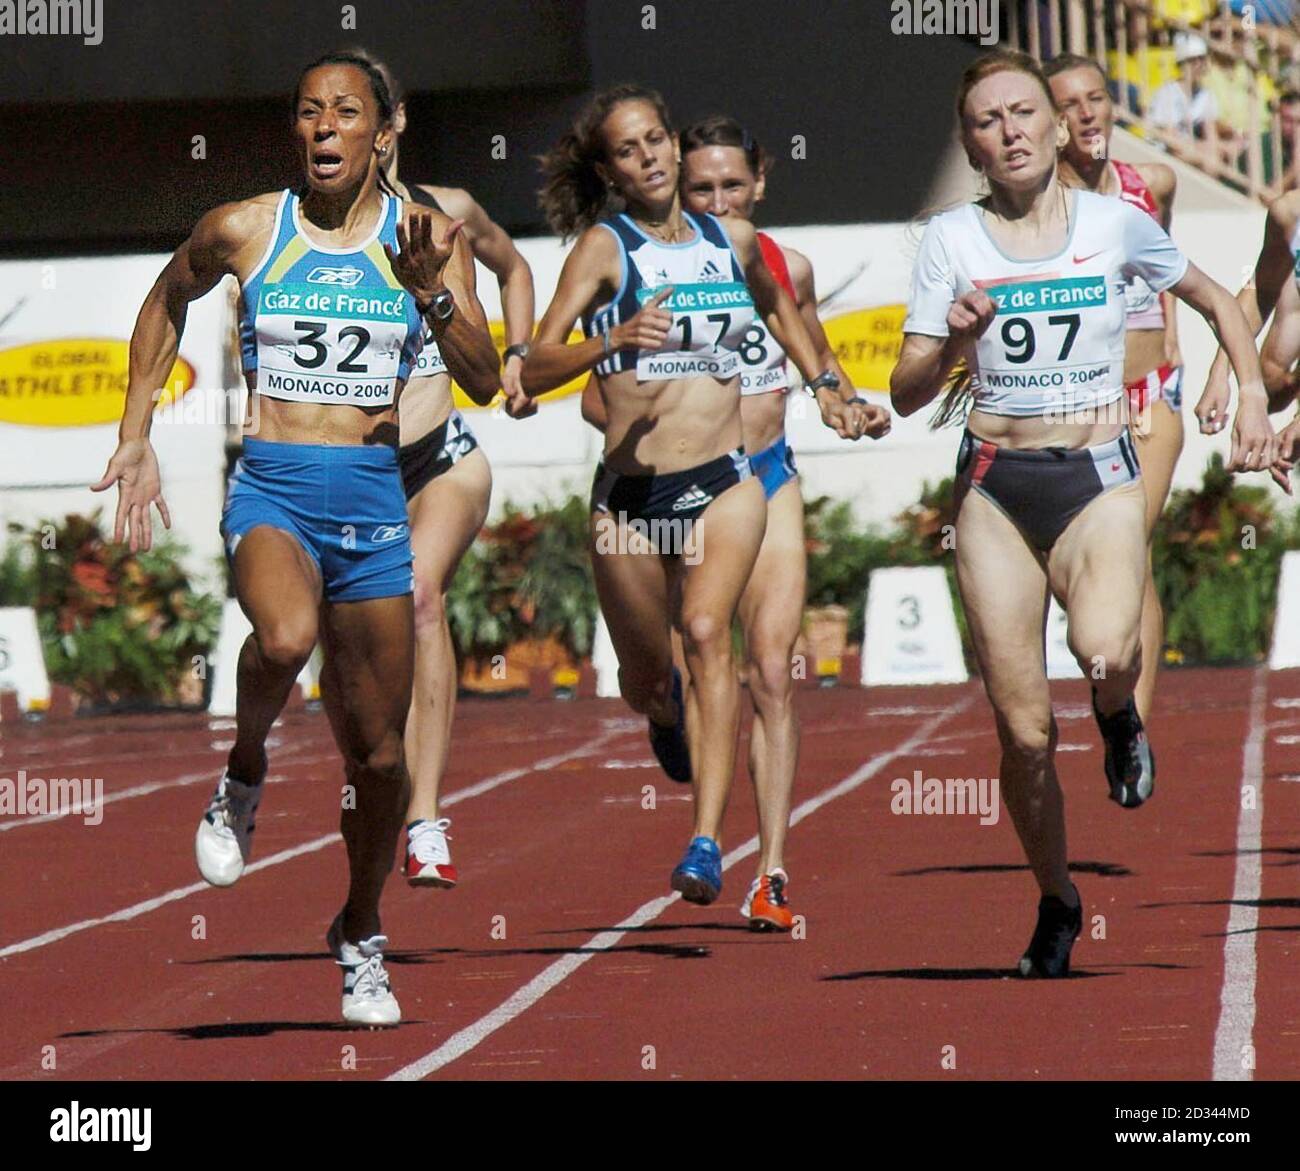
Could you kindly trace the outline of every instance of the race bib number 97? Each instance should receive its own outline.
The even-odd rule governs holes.
[[[1057,392],[1066,399],[1104,383],[1111,371],[1114,322],[1108,310],[1108,285],[1104,274],[991,285],[983,289],[997,305],[995,320],[977,344],[981,381],[988,390],[1001,393],[1038,389]]]

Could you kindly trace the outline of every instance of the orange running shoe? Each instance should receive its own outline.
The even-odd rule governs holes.
[[[793,914],[790,910],[786,896],[788,877],[784,870],[778,869],[753,880],[740,913],[749,920],[750,929],[757,931],[790,931],[793,925]]]

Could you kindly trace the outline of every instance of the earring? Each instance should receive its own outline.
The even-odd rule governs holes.
[[[379,148],[379,153],[381,157],[387,156],[389,147],[383,146]]]

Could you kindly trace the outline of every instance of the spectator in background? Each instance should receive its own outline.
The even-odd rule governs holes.
[[[1288,191],[1300,186],[1300,180],[1296,173],[1295,147],[1297,133],[1300,129],[1300,91],[1289,89],[1282,94],[1278,102],[1278,109],[1281,138],[1281,151],[1284,177],[1283,182],[1283,190]]]
[[[1289,24],[1296,13],[1297,5],[1294,0],[1231,0],[1231,10],[1234,15],[1244,17],[1247,9],[1251,10],[1255,22],[1277,25]]]
[[[1215,14],[1219,7],[1218,0],[1155,0],[1152,10],[1152,15],[1157,26],[1190,26],[1199,24],[1207,18]]]
[[[1175,61],[1179,69],[1179,77],[1161,86],[1153,96],[1146,120],[1153,129],[1184,139],[1204,136],[1206,123],[1218,116],[1214,97],[1204,84],[1209,68],[1208,47],[1203,38],[1193,32],[1176,35],[1174,42]],[[1168,142],[1175,153],[1180,153],[1178,143]]]
[[[1238,28],[1233,31],[1233,45],[1231,50],[1216,43],[1211,52],[1211,63],[1203,85],[1213,96],[1220,136],[1232,143],[1232,157],[1239,159],[1253,135],[1263,139],[1271,130],[1271,105],[1277,96],[1277,89],[1268,74],[1259,69],[1258,48],[1254,38],[1246,37],[1242,29]]]

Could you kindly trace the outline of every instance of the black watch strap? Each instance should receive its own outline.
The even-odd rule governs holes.
[[[417,307],[422,317],[426,317],[431,313],[436,320],[445,322],[451,318],[455,309],[454,295],[450,289],[444,289],[438,293],[425,305]]]
[[[504,357],[507,361],[513,357],[518,357],[522,360],[526,358],[530,350],[530,343],[526,342],[514,344],[506,348],[504,352]]]
[[[804,389],[810,396],[815,397],[818,391],[823,388],[838,389],[840,385],[840,380],[833,370],[828,369],[818,376],[805,384]]]

